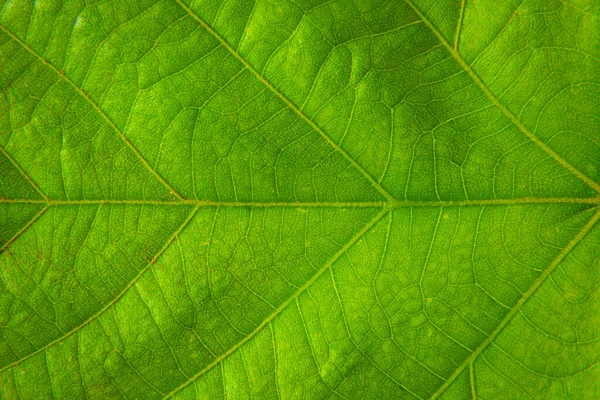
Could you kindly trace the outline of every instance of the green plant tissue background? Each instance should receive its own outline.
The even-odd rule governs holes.
[[[427,399],[600,399],[600,0],[0,0],[0,394],[2,399]]]

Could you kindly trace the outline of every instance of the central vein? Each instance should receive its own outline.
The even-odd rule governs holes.
[[[15,204],[41,204],[49,206],[110,205],[154,205],[175,206],[194,205],[200,207],[247,207],[258,208],[281,207],[318,207],[357,208],[374,207],[391,209],[413,207],[453,207],[468,206],[513,205],[536,204],[586,204],[596,206],[600,205],[600,197],[580,198],[546,198],[525,197],[509,199],[497,199],[433,201],[393,200],[374,202],[306,202],[296,201],[254,202],[198,200],[189,200],[185,199],[179,200],[41,200],[19,199],[0,199],[0,203]]]

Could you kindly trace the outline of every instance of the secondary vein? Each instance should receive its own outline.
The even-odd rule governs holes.
[[[461,0],[459,15],[457,25],[455,31],[454,41],[453,46],[454,51],[458,51],[458,46],[460,38],[460,34],[462,26],[463,19],[464,17],[464,13],[466,2],[466,0]]]
[[[277,89],[267,80],[247,61],[222,37],[216,31],[185,4],[180,0],[175,0],[187,13],[220,42],[221,45],[225,48],[237,59],[262,83],[267,87],[303,120],[307,123],[318,133],[337,151],[353,165],[358,171],[362,173],[377,190],[386,198],[392,200],[391,194],[378,182],[359,164],[324,132],[323,130],[281,92]]]
[[[587,234],[600,219],[600,210],[598,210],[571,241],[567,245],[533,283],[494,330],[485,341],[480,344],[474,352],[462,362],[441,387],[432,395],[431,400],[438,398],[462,372],[467,367],[473,363],[474,361],[493,341],[507,325],[529,299],[553,272],[556,268]]]
[[[163,246],[154,256],[143,269],[141,269],[135,277],[123,289],[120,293],[101,309],[88,319],[62,336],[50,342],[31,353],[1,368],[0,369],[0,373],[19,364],[28,359],[44,351],[55,344],[63,341],[94,321],[123,297],[128,290],[135,285],[138,280],[155,264],[157,259],[161,256],[180,233],[182,232],[192,219],[200,207],[198,206],[193,208],[188,216],[169,238]],[[46,207],[42,212],[48,208]],[[34,219],[29,225],[35,220]]]
[[[404,0],[423,21],[434,34],[455,60],[464,70],[498,109],[524,134],[541,149],[562,166],[570,172],[575,175],[596,191],[600,193],[600,185],[567,161],[536,136],[509,110],[501,103],[497,97],[493,94],[470,66],[466,62],[455,48],[449,44],[443,36],[419,9],[413,4],[411,0]]]
[[[75,89],[78,94],[83,97],[106,122],[112,129],[117,132],[126,145],[135,155],[140,161],[153,175],[160,183],[166,187],[170,194],[172,194],[182,200],[182,196],[159,175],[157,171],[150,166],[148,162],[135,147],[124,134],[107,115],[91,98],[83,89],[78,86],[66,75],[51,63],[44,58],[14,34],[1,24],[0,23],[0,28],[11,37],[14,41],[18,43],[26,50],[55,72],[62,79]]]
[[[25,225],[10,239],[0,248],[0,254],[6,249],[21,235],[32,225],[48,210],[49,206],[47,206],[43,208]]]
[[[48,202],[49,198],[29,176],[20,166],[2,145],[0,145],[0,150],[5,156],[15,167],[21,174],[29,183],[41,196],[43,198]]]
[[[389,212],[388,208],[381,211],[368,223],[327,262],[303,285],[290,297],[275,310],[252,331],[224,353],[215,359],[203,369],[185,382],[164,396],[164,399],[170,398],[177,392],[186,387],[205,373],[217,365],[226,358],[247,342],[273,320],[290,304],[303,292],[311,286],[328,268],[368,231],[384,216]]]

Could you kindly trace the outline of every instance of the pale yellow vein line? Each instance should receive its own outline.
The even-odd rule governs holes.
[[[392,208],[412,207],[449,207],[472,206],[508,205],[541,204],[585,204],[596,205],[600,204],[600,197],[582,198],[546,198],[524,197],[523,198],[505,199],[460,200],[456,201],[394,201],[391,205]]]
[[[586,235],[600,219],[600,210],[598,210],[571,241],[567,245],[554,259],[550,264],[523,295],[515,305],[484,342],[482,342],[470,356],[466,358],[439,389],[432,395],[431,399],[437,398],[444,392],[466,367],[470,365],[492,342],[511,320],[514,316],[552,273],[556,268]]]
[[[47,201],[49,200],[48,196],[43,192],[42,191],[39,187],[28,175],[20,166],[12,156],[8,153],[4,147],[0,145],[0,150],[6,157],[15,167],[21,174],[30,184],[41,196],[41,197]]]
[[[343,254],[368,231],[390,210],[385,209],[381,211],[368,223],[327,262],[303,285],[290,297],[275,310],[252,331],[224,353],[215,359],[203,369],[185,382],[165,395],[164,399],[170,398],[177,392],[186,387],[218,364],[233,353],[244,344],[250,340],[268,324],[272,321],[290,304],[303,292],[308,288]]]
[[[110,205],[141,205],[174,206],[183,206],[196,205],[200,207],[250,207],[257,208],[280,207],[390,207],[391,202],[287,202],[254,202],[195,200],[191,199],[175,200],[80,200],[53,200],[49,201],[22,199],[0,199],[0,204],[4,203],[15,204],[46,204],[54,206],[64,206],[97,205],[101,204]],[[590,204],[589,202],[583,200],[583,203]]]
[[[398,200],[374,202],[254,202],[196,200],[190,199],[168,201],[156,200],[48,200],[50,201],[23,199],[0,199],[0,203],[17,204],[43,204],[55,206],[97,205],[101,204],[112,205],[153,205],[176,206],[196,205],[202,207],[252,207],[257,208],[280,207],[383,207],[391,208],[420,207],[450,207],[473,206],[508,205],[541,204],[586,204],[594,206],[600,205],[600,197],[580,198],[546,198],[524,197],[523,198],[444,201],[422,201]]]
[[[146,168],[153,174],[156,179],[168,189],[170,193],[180,199],[183,197],[161,177],[156,170],[151,167],[147,161],[128,139],[125,135],[106,114],[90,97],[83,89],[76,85],[70,78],[60,71],[52,64],[36,52],[28,45],[10,31],[7,28],[0,24],[0,29],[7,33],[10,37],[52,70],[60,77],[77,91],[94,109],[106,121],[109,126],[117,132],[126,145],[135,155]]]
[[[148,270],[155,264],[157,260],[189,223],[197,212],[199,208],[198,206],[193,208],[189,215],[174,233],[169,238],[163,246],[148,263],[128,284],[122,291],[100,310],[88,319],[62,336],[47,344],[33,352],[1,368],[0,369],[0,373],[19,364],[28,359],[44,351],[55,344],[63,341],[95,320],[121,299],[130,288],[134,286],[144,273]]]
[[[44,214],[49,207],[48,205],[45,207],[40,211],[25,225],[10,239],[0,248],[0,253],[1,253],[6,249],[21,235],[34,223]]]
[[[267,87],[291,109],[303,120],[307,123],[326,140],[329,144],[352,164],[358,171],[362,173],[377,190],[386,198],[391,200],[392,196],[359,164],[324,132],[320,127],[316,124],[283,94],[268,81],[247,61],[222,37],[209,25],[180,0],[175,0],[187,13],[220,42],[223,47],[225,48],[235,57],[262,83]]]
[[[453,47],[454,51],[457,51],[460,38],[460,32],[461,32],[464,15],[464,12],[466,4],[466,0],[461,0],[460,10],[456,29],[454,39]]]
[[[419,9],[413,4],[411,0],[404,0],[426,24],[435,35],[443,46],[448,50],[451,55],[480,88],[496,107],[502,111],[505,116],[509,118],[514,125],[534,143],[556,161],[573,174],[577,176],[592,188],[600,193],[600,185],[575,167],[563,158],[530,131],[511,111],[506,108],[465,61],[459,53],[447,42],[443,36]]]
[[[469,366],[469,376],[471,391],[472,398],[473,400],[477,400],[476,389],[475,385],[475,381],[474,368],[473,363],[470,363]]]

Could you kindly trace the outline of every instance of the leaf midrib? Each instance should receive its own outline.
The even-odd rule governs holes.
[[[128,205],[187,206],[192,205],[202,207],[248,207],[257,208],[304,207],[369,208],[378,207],[392,209],[414,207],[452,207],[473,206],[514,205],[537,204],[586,204],[594,206],[600,205],[600,196],[598,197],[528,197],[497,199],[463,200],[445,200],[433,201],[403,200],[375,201],[371,202],[359,201],[354,202],[350,201],[320,201],[316,202],[290,201],[269,202],[251,201],[246,202],[238,201],[221,201],[184,199],[180,200],[106,200],[102,199],[94,200],[46,200],[24,199],[0,199],[0,204],[41,204],[49,206],[111,205]]]

